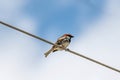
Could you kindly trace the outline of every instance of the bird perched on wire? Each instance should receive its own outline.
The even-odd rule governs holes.
[[[60,38],[58,38],[57,42],[55,44],[58,45],[58,46],[53,45],[51,49],[44,54],[46,58],[51,52],[54,52],[59,50],[64,50],[70,43],[71,42],[71,38],[75,37],[70,34],[64,34],[63,36],[60,37]],[[61,46],[59,47],[59,46]],[[60,47],[62,47],[60,48]]]

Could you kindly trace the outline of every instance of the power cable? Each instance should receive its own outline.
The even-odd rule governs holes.
[[[100,65],[112,70],[117,72],[120,73],[120,70],[115,68],[103,63],[91,58],[85,56],[76,52],[72,51],[73,50],[63,48],[64,50],[76,55],[83,58],[93,62]],[[37,39],[52,45],[54,45],[62,48],[62,47],[55,44],[47,40],[32,34],[28,32],[13,26],[4,22],[0,21],[1,24],[6,26],[7,27],[11,28],[18,31],[30,36]]]

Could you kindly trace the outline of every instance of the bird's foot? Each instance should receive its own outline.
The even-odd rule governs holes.
[[[67,49],[66,47],[65,51],[69,51],[68,47]]]

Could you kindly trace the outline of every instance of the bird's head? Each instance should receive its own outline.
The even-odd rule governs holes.
[[[74,36],[70,34],[66,34],[62,35],[68,37],[73,38]]]

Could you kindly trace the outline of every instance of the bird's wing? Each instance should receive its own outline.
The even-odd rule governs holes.
[[[58,45],[60,45],[64,42],[65,38],[66,37],[62,37],[58,38],[58,39],[56,43]]]

